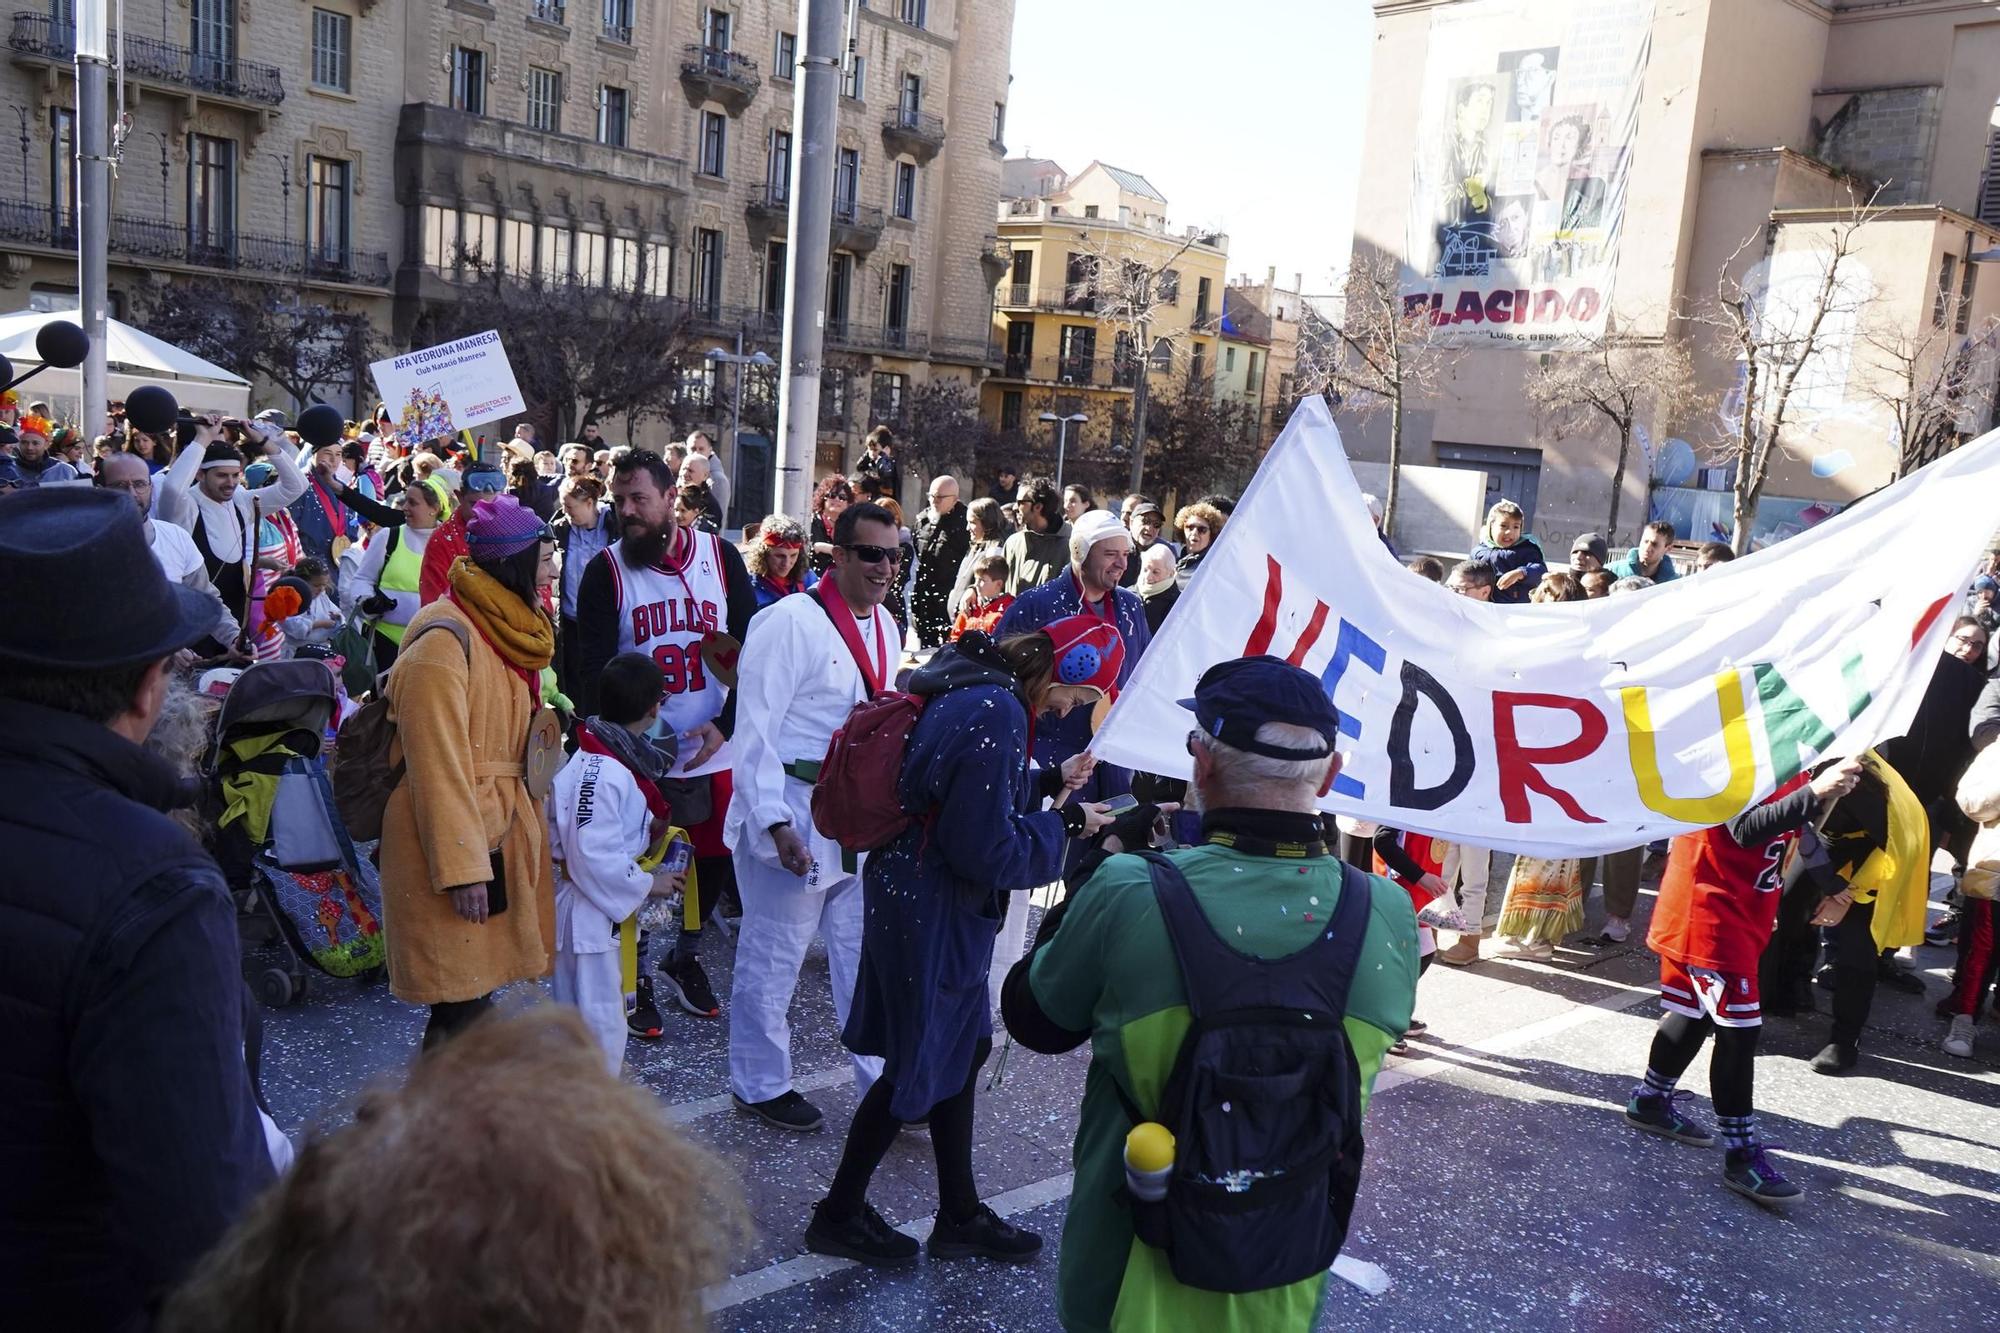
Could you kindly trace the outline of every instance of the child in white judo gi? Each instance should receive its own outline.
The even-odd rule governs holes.
[[[681,892],[685,872],[648,872],[639,860],[665,828],[669,810],[657,786],[675,762],[674,738],[648,736],[657,718],[664,683],[660,666],[642,653],[622,653],[605,665],[598,684],[599,713],[579,726],[579,750],[556,776],[546,808],[555,873],[556,946],[552,986],[556,1000],[575,1005],[603,1046],[613,1074],[620,1070],[627,1033],[625,1004],[620,977],[617,928],[651,897]]]

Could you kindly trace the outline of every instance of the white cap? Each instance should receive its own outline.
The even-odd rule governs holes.
[[[1071,525],[1070,550],[1073,564],[1081,565],[1096,544],[1115,537],[1122,539],[1130,546],[1131,536],[1114,513],[1100,509],[1094,509],[1084,514]]]

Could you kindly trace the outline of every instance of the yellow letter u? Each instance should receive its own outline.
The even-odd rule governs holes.
[[[1658,763],[1656,745],[1645,686],[1621,688],[1620,692],[1631,764],[1642,803],[1653,811],[1690,824],[1712,826],[1733,817],[1747,805],[1756,787],[1755,755],[1745,709],[1745,701],[1740,672],[1731,670],[1718,673],[1714,680],[1729,777],[1723,790],[1710,796],[1678,797],[1667,794]]]

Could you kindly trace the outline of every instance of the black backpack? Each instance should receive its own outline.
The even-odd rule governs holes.
[[[1259,960],[1230,948],[1211,926],[1180,870],[1159,853],[1142,853],[1181,972],[1192,1020],[1161,1096],[1157,1119],[1176,1136],[1176,1160],[1164,1200],[1146,1203],[1121,1190],[1140,1240],[1166,1252],[1175,1279],[1188,1287],[1235,1294],[1287,1285],[1327,1272],[1344,1241],[1360,1176],[1363,1152],[1359,1070],[1342,1022],[1370,911],[1371,885],[1364,874],[1345,865],[1341,892],[1326,928],[1306,947],[1286,957]],[[1120,1098],[1135,1123],[1146,1119],[1121,1087]]]

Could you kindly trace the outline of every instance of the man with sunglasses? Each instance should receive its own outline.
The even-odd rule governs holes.
[[[810,1133],[824,1126],[824,1114],[793,1087],[787,1017],[801,966],[815,931],[826,941],[836,1019],[844,1029],[857,978],[862,934],[861,856],[848,854],[814,828],[810,798],[821,760],[853,706],[889,685],[900,656],[897,626],[883,606],[896,576],[899,528],[889,511],[870,502],[845,508],[833,524],[833,566],[810,593],[777,599],[754,619],[742,653],[736,702],[735,783],[725,828],[743,909],[736,957],[729,1046],[730,1083],[737,1108],[781,1129]],[[879,1058],[854,1056],[857,1091],[864,1094],[883,1067]]]

